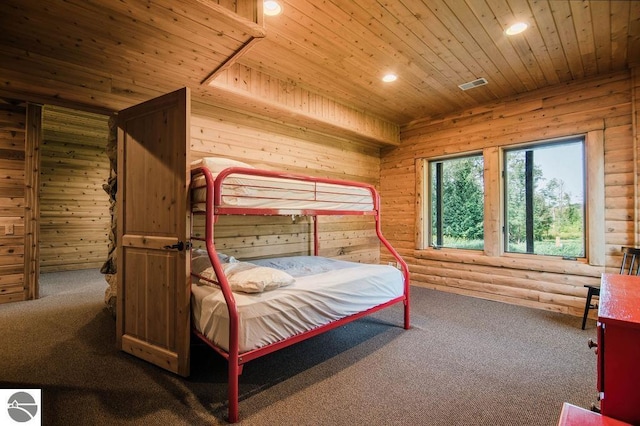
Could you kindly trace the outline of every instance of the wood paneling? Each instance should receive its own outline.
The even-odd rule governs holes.
[[[40,211],[40,267],[42,272],[94,268],[99,268],[107,259],[109,230],[110,226],[109,197],[103,188],[109,178],[109,161],[105,152],[108,136],[108,117],[99,114],[87,113],[60,107],[46,106],[44,110],[43,129],[43,141],[40,151],[41,158]]]
[[[27,131],[25,141],[25,214],[24,218],[25,238],[24,272],[26,297],[31,300],[39,297],[40,254],[39,242],[40,232],[40,199],[39,195],[40,181],[40,160],[41,154],[43,109],[42,105],[31,104],[27,104],[26,125]]]
[[[28,297],[28,288],[25,277],[25,177],[26,109],[24,105],[17,105],[0,101],[0,273],[0,303],[13,301],[24,300]]]
[[[237,123],[239,117],[211,118],[198,115],[191,118],[191,156],[193,161],[205,156],[221,156],[244,162],[257,167],[341,179],[360,181],[377,185],[380,165],[379,150],[326,135],[287,133],[287,126],[272,127],[268,121],[263,123],[252,121],[252,126]],[[222,217],[215,230],[219,251],[244,259],[283,255],[312,254],[312,236],[308,232],[312,227],[309,219],[285,217]],[[356,261],[375,262],[379,259],[379,247],[372,219],[365,217],[319,217],[321,255]],[[196,230],[203,227],[196,218]]]
[[[628,229],[632,230],[635,236],[634,241],[636,245],[640,245],[640,164],[640,71],[640,64],[632,69],[632,137],[632,155],[623,156],[622,158],[633,158],[635,172],[634,181],[634,188],[619,188],[611,188],[609,191],[612,197],[616,189],[616,196],[626,196],[633,199],[633,218],[636,218],[632,223],[626,222]]]
[[[306,121],[313,120],[317,122],[316,127],[323,127],[336,133],[343,133],[347,136],[361,138],[382,145],[399,145],[399,126],[389,122],[340,103],[330,98],[318,95],[289,81],[281,80],[250,68],[236,64],[228,68],[209,84],[220,91],[226,102],[230,102],[230,97],[234,97],[247,111],[258,107],[268,111],[270,116],[275,116],[278,110],[282,112],[281,118],[288,126],[296,121],[298,116],[304,117]]]
[[[347,1],[283,0],[282,15],[262,18],[260,0],[185,0],[178,3],[168,0],[75,0],[48,2],[45,8],[40,0],[4,0],[0,23],[0,94],[47,104],[79,104],[112,112],[184,86],[191,87],[195,100],[202,101],[211,95],[223,100],[225,91],[206,87],[212,72],[228,66],[230,61],[273,79],[365,114],[397,124],[467,109],[528,91],[626,69],[640,59],[640,2],[625,0],[513,0]],[[524,33],[508,38],[503,31],[516,20],[526,21],[530,28]],[[490,84],[463,92],[457,85],[484,77]],[[283,108],[257,108],[277,121],[283,116]],[[318,121],[301,113],[296,119],[305,127],[316,128]],[[390,71],[398,73],[398,80],[387,85],[380,77]]]
[[[637,84],[629,71],[532,92],[525,95],[433,120],[425,119],[402,128],[402,147],[383,151],[381,169],[381,192],[384,209],[395,209],[400,220],[383,223],[383,232],[411,265],[412,284],[458,293],[578,315],[583,311],[586,292],[582,284],[599,282],[600,273],[606,268],[597,265],[604,261],[608,270],[614,270],[620,261],[620,246],[638,244],[636,225],[638,217],[634,209],[638,195],[637,180],[637,146],[634,142],[633,110],[638,106],[637,94],[632,95],[632,86]],[[602,250],[602,259],[597,256],[589,260],[591,264],[537,257],[502,254],[493,247],[499,242],[499,205],[490,204],[487,221],[492,222],[484,243],[492,246],[483,253],[463,250],[415,250],[416,192],[416,160],[473,151],[485,150],[485,177],[491,188],[485,196],[495,200],[499,199],[499,162],[495,151],[502,146],[571,135],[586,134],[602,147],[604,165],[590,168],[591,172],[603,173],[604,182],[598,183],[587,177],[591,184],[604,187],[604,194],[599,203],[604,205],[603,212],[593,215],[589,224],[593,230],[595,221],[604,222],[597,225],[605,231],[603,236],[593,235],[591,250]]]
[[[90,105],[101,105],[116,110],[124,104],[131,105],[134,99],[141,100],[179,85],[190,84],[196,87],[213,69],[229,58],[250,36],[250,21],[246,20],[247,25],[241,25],[242,18],[231,19],[231,13],[223,13],[229,5],[217,6],[216,2],[190,1],[176,7],[172,1],[158,0],[150,3],[136,1],[127,3],[73,1],[55,4],[55,8],[42,8],[38,2],[6,2],[2,16],[2,55],[13,56],[14,60],[7,60],[7,74],[14,82],[10,90],[20,92],[37,92],[18,83],[43,78],[50,79],[51,73],[39,66],[27,66],[29,75],[20,76],[22,66],[32,61],[47,63],[49,69],[58,68],[57,80],[72,90],[63,96],[43,86],[39,92],[45,96],[61,100],[70,99]],[[13,48],[25,49],[30,53],[24,56]],[[210,16],[216,17],[213,27]],[[51,41],[44,44],[37,40]]]

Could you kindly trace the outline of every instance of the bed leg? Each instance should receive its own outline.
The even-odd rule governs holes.
[[[408,330],[410,327],[410,322],[409,305],[408,301],[405,301],[404,306],[404,329]]]
[[[228,420],[230,423],[234,423],[238,422],[239,418],[239,376],[241,372],[241,366],[233,363],[229,363],[228,384]]]

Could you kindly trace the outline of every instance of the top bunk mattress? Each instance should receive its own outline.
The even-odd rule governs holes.
[[[371,212],[374,208],[373,195],[367,187],[350,185],[349,183],[329,183],[315,180],[311,177],[304,179],[296,178],[292,175],[284,174],[280,176],[266,176],[260,175],[261,171],[247,164],[232,160],[208,157],[192,163],[192,169],[200,167],[207,167],[215,179],[222,170],[229,167],[241,167],[245,169],[253,169],[246,172],[235,172],[228,175],[221,184],[221,203],[215,207],[249,208],[279,210],[286,214],[290,211],[311,210]],[[192,182],[192,202],[196,210],[205,211],[206,193],[206,183],[204,175],[199,175]]]
[[[234,293],[239,319],[239,351],[242,353],[274,343],[356,313],[364,311],[402,296],[404,292],[403,273],[393,266],[364,264],[310,256],[302,256],[251,261],[256,264],[286,271],[296,279],[292,285],[256,294]],[[192,285],[192,313],[195,327],[210,340],[225,351],[229,350],[229,331],[228,310],[221,290],[215,286],[193,284]]]

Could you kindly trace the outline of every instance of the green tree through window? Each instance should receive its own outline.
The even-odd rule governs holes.
[[[483,159],[481,155],[434,161],[430,162],[430,178],[431,210],[430,226],[431,232],[431,244],[440,247],[446,247],[476,249],[484,249],[484,194]]]
[[[558,142],[541,144],[505,151],[505,198],[506,202],[505,235],[505,250],[509,252],[539,254],[569,257],[585,257],[584,206],[584,138],[574,138]]]

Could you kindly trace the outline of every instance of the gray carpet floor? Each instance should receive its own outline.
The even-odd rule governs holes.
[[[580,330],[580,318],[419,288],[412,288],[412,329],[402,329],[402,307],[393,307],[247,364],[240,379],[240,415],[242,425],[556,425],[563,401],[587,408],[595,399],[595,355],[587,346],[587,339],[596,337],[594,323],[590,320],[587,331]],[[203,344],[192,345],[191,376],[185,380],[115,349],[115,321],[102,302],[106,284],[98,271],[42,274],[40,300],[0,305],[0,329],[3,337],[0,347],[0,388],[42,388],[44,425],[183,425],[226,424],[226,363]]]

